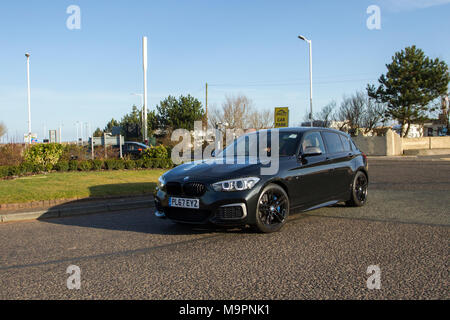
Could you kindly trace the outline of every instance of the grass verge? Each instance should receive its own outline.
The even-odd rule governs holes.
[[[36,201],[62,199],[113,196],[123,196],[136,195],[153,192],[155,189],[158,177],[167,170],[162,169],[152,169],[148,170],[128,170],[89,172],[83,172],[49,173],[49,174],[24,177],[11,180],[0,180],[0,204],[13,203],[22,203]]]

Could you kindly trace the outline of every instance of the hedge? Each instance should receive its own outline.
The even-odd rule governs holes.
[[[59,161],[54,167],[55,170],[61,172],[65,172],[69,170],[69,161]]]
[[[24,154],[25,161],[33,164],[37,166],[38,170],[42,168],[49,171],[52,170],[53,167],[59,160],[64,151],[64,145],[57,143],[50,143],[46,144],[40,143],[42,144],[34,144],[28,147],[27,148]]]
[[[91,161],[90,160],[80,161],[78,163],[78,170],[81,171],[90,171],[93,167],[93,165]]]
[[[80,161],[74,160],[68,161],[62,160],[52,166],[40,164],[34,164],[27,162],[25,162],[17,166],[0,166],[0,179],[3,178],[17,176],[21,176],[33,173],[38,173],[54,171],[62,172],[73,171],[98,171],[104,168],[107,170],[120,170],[125,169],[129,170],[138,169],[161,168],[165,169],[173,167],[174,165],[170,159],[162,159],[154,158],[144,160],[140,159],[136,160],[112,159],[108,159],[104,161],[100,160],[90,160]]]

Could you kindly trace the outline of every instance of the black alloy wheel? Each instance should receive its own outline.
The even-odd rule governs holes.
[[[258,201],[256,213],[256,228],[261,232],[266,233],[275,232],[281,229],[286,222],[289,215],[289,199],[287,194],[281,186],[274,184],[270,184],[264,188],[260,194]]]
[[[351,199],[345,203],[348,205],[353,206],[358,206],[356,207],[362,206],[367,202],[368,188],[368,180],[366,174],[361,171],[358,171],[355,176],[353,181]]]

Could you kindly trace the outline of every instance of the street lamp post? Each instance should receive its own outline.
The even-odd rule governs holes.
[[[76,144],[78,145],[79,143],[79,122],[78,120],[75,124],[77,132]]]
[[[309,45],[309,64],[310,84],[310,122],[312,128],[313,126],[313,101],[312,94],[313,96],[312,89],[312,40],[310,40],[303,36],[299,35],[298,38],[302,40],[307,42]]]
[[[31,143],[31,112],[30,93],[30,74],[29,59],[30,55],[29,53],[25,53],[25,54],[27,61],[27,93],[28,113],[28,143]]]
[[[145,35],[143,38],[143,71],[144,77],[143,104],[143,132],[143,139],[145,144],[149,143],[148,142],[147,120],[147,38]]]

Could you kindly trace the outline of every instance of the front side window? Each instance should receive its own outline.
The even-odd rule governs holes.
[[[234,154],[238,156],[250,156],[252,152],[257,152],[258,148],[259,139],[259,135],[257,132],[244,135],[233,141],[234,142],[225,148],[224,153],[218,154],[218,158],[225,154],[229,151],[232,152],[230,149],[234,149]],[[279,139],[279,156],[291,156],[295,155],[299,140],[301,136],[296,132],[290,132],[278,131]],[[267,147],[264,149],[268,152],[272,151],[271,150],[271,135],[269,130],[267,137]]]
[[[311,132],[306,134],[302,142],[301,149],[303,153],[307,148],[312,147],[316,147],[320,149],[323,155],[324,153],[325,155],[325,149],[323,141],[321,136],[319,132]]]
[[[328,153],[330,154],[343,152],[344,150],[341,140],[338,134],[337,133],[329,132],[323,132],[324,139],[327,146]]]

